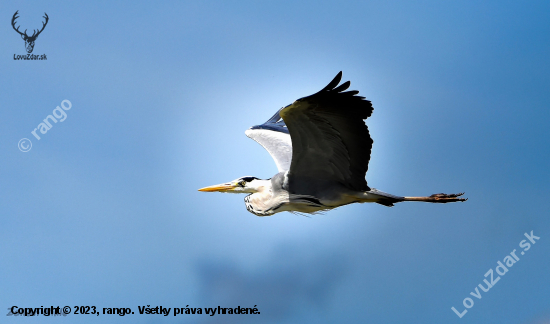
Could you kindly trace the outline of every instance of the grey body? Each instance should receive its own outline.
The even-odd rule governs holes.
[[[388,206],[401,201],[449,202],[466,201],[457,194],[437,194],[427,197],[404,197],[388,194],[369,187],[365,179],[373,143],[364,120],[371,116],[373,109],[371,102],[357,95],[359,91],[345,91],[350,85],[349,80],[338,86],[341,79],[341,71],[324,89],[310,96],[299,99],[290,105],[282,108],[264,124],[251,127],[245,134],[263,146],[270,154],[274,160],[279,172],[268,180],[261,180],[254,177],[243,177],[227,183],[199,189],[201,191],[217,191],[233,193],[250,193],[245,199],[245,204],[248,211],[259,216],[269,216],[282,211],[305,213],[315,213],[354,203],[373,202]]]
[[[373,189],[362,192],[356,192],[347,188],[340,184],[320,179],[312,179],[308,183],[311,187],[309,191],[310,195],[289,194],[290,190],[287,175],[288,171],[283,171],[278,173],[269,180],[254,180],[257,181],[264,181],[264,189],[246,196],[244,200],[248,211],[258,216],[270,216],[276,213],[284,211],[304,213],[315,213],[324,211],[352,203],[375,202],[392,207],[393,203],[404,201],[404,197],[396,196]]]

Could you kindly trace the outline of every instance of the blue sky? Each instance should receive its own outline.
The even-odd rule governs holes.
[[[549,2],[475,1],[294,2],[218,1],[149,3],[100,1],[84,4],[66,1],[5,1],[0,4],[0,101],[3,122],[0,128],[0,211],[2,223],[0,235],[0,307],[70,306],[131,307],[135,315],[69,315],[71,323],[336,323],[500,323],[541,324],[550,322],[550,230],[548,190],[550,75],[550,6]],[[370,186],[401,196],[465,191],[469,201],[461,204],[399,204],[392,208],[372,204],[352,205],[308,218],[287,213],[261,218],[246,212],[242,196],[197,192],[198,188],[249,175],[267,179],[278,171],[267,152],[243,134],[248,127],[264,122],[279,108],[323,88],[339,72],[376,107],[367,121],[374,143],[367,180]],[[181,316],[136,315],[140,305],[173,307],[259,307],[261,315]],[[470,295],[489,269],[494,269],[532,231],[540,238],[481,300]],[[21,30],[39,28],[45,11],[50,22],[37,39],[33,54],[47,54],[47,61],[19,61],[12,58],[26,53],[23,41],[10,25],[11,17],[19,9]],[[73,104],[64,121],[56,123],[37,141],[30,132],[65,99]],[[22,153],[16,146],[22,137],[32,140],[32,150]],[[450,308],[463,312],[467,296],[476,302],[461,319]],[[6,322],[27,323],[36,319],[5,317]],[[41,322],[59,322],[58,318],[41,318]]]

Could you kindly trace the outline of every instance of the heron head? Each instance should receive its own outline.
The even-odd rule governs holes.
[[[265,186],[265,182],[270,180],[262,180],[255,177],[249,176],[245,176],[226,183],[205,187],[197,190],[204,192],[211,192],[236,193],[255,193],[261,191],[261,188]]]

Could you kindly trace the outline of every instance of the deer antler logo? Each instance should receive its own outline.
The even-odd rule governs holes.
[[[43,22],[43,25],[41,30],[37,32],[36,30],[33,30],[33,34],[30,36],[27,35],[26,30],[22,34],[19,30],[20,25],[16,28],[15,23],[16,25],[16,19],[20,17],[18,15],[17,17],[18,11],[16,11],[16,12],[13,16],[11,24],[15,31],[19,33],[24,41],[25,41],[25,46],[28,53],[32,53],[35,43],[35,41],[38,36],[44,29],[48,22],[49,18],[47,14],[45,12],[45,16],[42,17],[45,18],[45,22]]]

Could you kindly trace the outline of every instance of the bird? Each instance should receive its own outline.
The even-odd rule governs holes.
[[[340,84],[342,73],[341,70],[330,83],[317,93],[298,99],[291,104],[280,109],[265,123],[251,127],[245,131],[246,136],[254,140],[266,149],[273,159],[279,172],[267,180],[251,176],[246,176],[224,183],[197,189],[202,192],[243,193],[249,194],[244,198],[246,209],[257,216],[270,216],[283,211],[305,215],[323,213],[338,207],[354,203],[376,203],[390,207],[399,202],[412,201],[435,203],[464,202],[468,198],[459,198],[465,193],[453,194],[442,193],[418,197],[405,197],[389,194],[368,186],[365,177],[368,169],[373,141],[365,121],[373,112],[372,102],[359,95],[357,90],[346,91],[350,85],[350,80]]]

